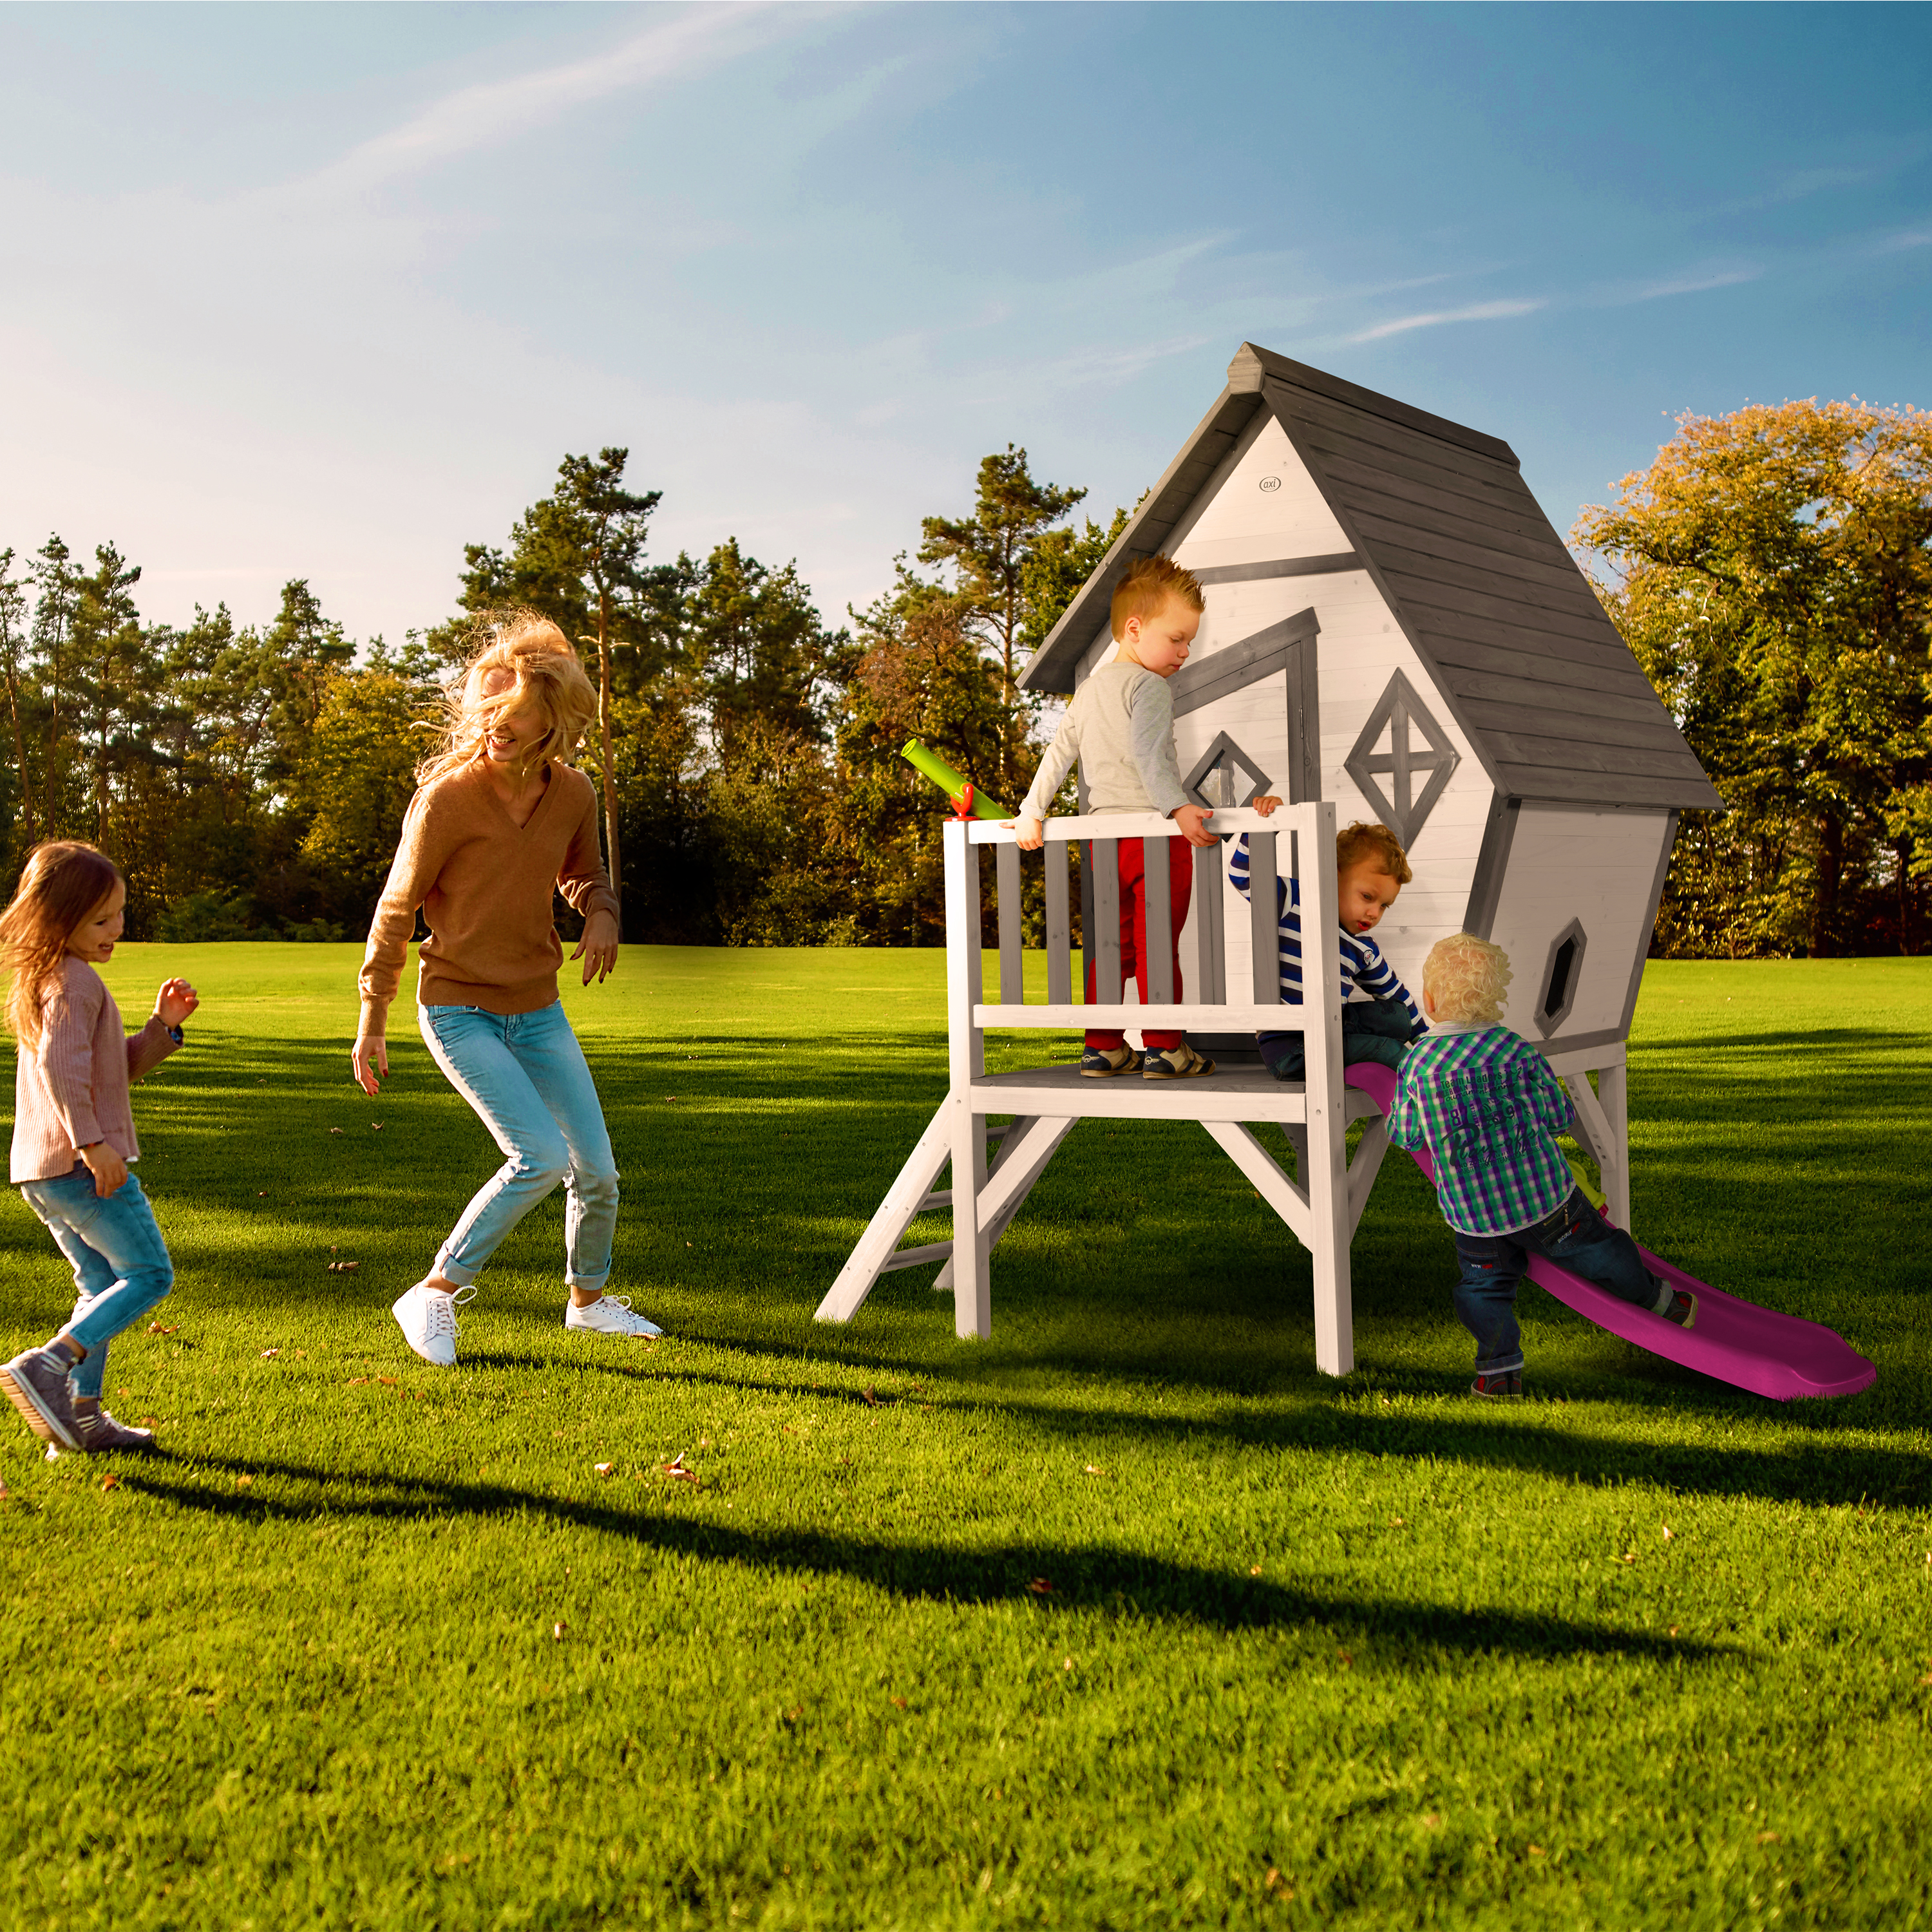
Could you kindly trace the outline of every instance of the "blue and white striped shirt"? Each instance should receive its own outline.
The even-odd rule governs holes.
[[[1354,933],[1337,924],[1342,998],[1345,1004],[1355,988],[1372,998],[1397,1000],[1405,1006],[1419,1032],[1424,1022],[1414,1001],[1370,935]],[[1299,1005],[1302,1000],[1301,944],[1298,880],[1276,878],[1281,994],[1285,1002]],[[1227,876],[1244,898],[1250,897],[1249,836],[1240,834],[1228,860]]]

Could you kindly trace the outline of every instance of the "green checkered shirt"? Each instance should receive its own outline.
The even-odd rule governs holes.
[[[1391,1142],[1412,1152],[1426,1144],[1432,1158],[1442,1210],[1451,1228],[1474,1235],[1497,1235],[1524,1228],[1554,1212],[1569,1197],[1575,1178],[1552,1136],[1568,1126],[1572,1115],[1569,1096],[1540,1053],[1506,1026],[1475,1028],[1436,1028],[1413,1045],[1402,1058],[1390,1129]]]

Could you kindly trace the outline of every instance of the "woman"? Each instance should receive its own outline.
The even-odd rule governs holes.
[[[595,694],[574,651],[554,624],[522,612],[505,620],[452,686],[444,748],[422,765],[388,881],[373,920],[360,981],[362,1014],[353,1052],[355,1078],[372,1097],[388,1072],[385,1028],[419,908],[431,931],[420,951],[418,1022],[430,1054],[503,1150],[504,1164],[471,1201],[439,1252],[430,1273],[396,1300],[392,1311],[415,1352],[440,1366],[455,1363],[456,1307],[473,1298],[475,1277],[512,1229],[561,1181],[566,1189],[566,1328],[618,1335],[656,1336],[658,1328],[605,1292],[618,1201],[618,1177],[596,1085],[560,1001],[556,978],[564,956],[552,916],[554,891],[585,917],[579,957],[586,985],[608,976],[619,952],[618,905],[599,854],[596,791],[588,778],[567,763],[595,712]]]

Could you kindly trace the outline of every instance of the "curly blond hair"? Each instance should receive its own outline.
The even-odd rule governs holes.
[[[484,740],[497,722],[531,700],[548,721],[546,733],[532,746],[523,764],[526,771],[570,760],[597,712],[597,695],[574,650],[556,624],[529,610],[514,610],[486,617],[478,624],[478,646],[446,688],[442,746],[417,767],[417,783],[424,786],[469,764],[482,752]]]
[[[1496,944],[1466,932],[1458,932],[1437,941],[1424,964],[1423,984],[1433,1004],[1435,1019],[1452,1024],[1498,1024],[1502,1022],[1504,1004],[1513,974],[1508,954]]]

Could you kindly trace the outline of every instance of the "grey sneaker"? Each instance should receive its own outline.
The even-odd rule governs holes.
[[[69,1370],[42,1348],[27,1350],[0,1368],[0,1386],[35,1433],[43,1441],[67,1449],[80,1447],[72,1408]]]
[[[92,1410],[76,1409],[74,1419],[81,1448],[89,1454],[119,1451],[148,1452],[155,1449],[154,1432],[151,1430],[122,1424],[103,1408]]]

